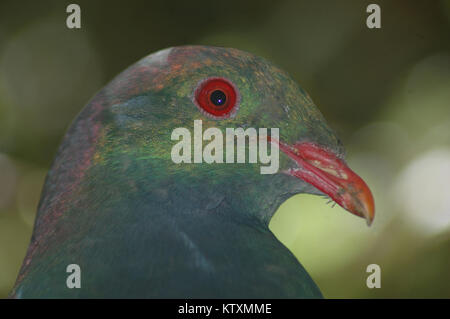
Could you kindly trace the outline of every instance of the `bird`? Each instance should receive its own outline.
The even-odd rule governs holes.
[[[96,94],[79,113],[68,129],[58,149],[45,180],[29,246],[9,298],[323,298],[322,292],[296,257],[269,229],[269,223],[279,206],[290,197],[302,193],[325,196],[351,213],[365,219],[370,226],[375,213],[373,196],[367,184],[346,165],[344,145],[327,123],[307,92],[283,70],[261,57],[233,48],[193,45],[185,45],[164,49],[149,55],[127,68]],[[183,128],[190,132],[199,120],[205,133],[211,127],[225,133],[230,128],[267,128],[270,134],[266,138],[267,145],[279,152],[279,167],[275,173],[261,174],[262,163],[231,161],[206,162],[203,158],[177,162],[173,160],[174,129]],[[67,266],[75,264],[80,267],[79,287],[69,287]]]

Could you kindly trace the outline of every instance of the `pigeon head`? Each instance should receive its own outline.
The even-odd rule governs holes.
[[[97,144],[95,154],[98,165],[117,166],[116,171],[122,171],[134,183],[139,182],[157,193],[169,185],[177,200],[186,202],[186,198],[195,198],[193,204],[211,207],[225,200],[240,207],[245,206],[245,214],[251,214],[268,223],[276,209],[286,198],[298,193],[324,193],[347,210],[372,222],[374,215],[373,199],[368,186],[345,165],[343,146],[308,95],[289,75],[264,59],[236,49],[198,46],[187,46],[166,49],[146,57],[122,73],[100,93],[101,103],[106,106],[95,116],[101,126],[102,142]],[[261,163],[260,153],[270,155],[270,163]],[[244,137],[244,143],[238,144],[238,130]],[[121,164],[134,162],[129,169]],[[259,192],[259,196],[248,196],[253,192]],[[93,113],[97,103],[91,103]],[[276,129],[277,136],[272,136]]]

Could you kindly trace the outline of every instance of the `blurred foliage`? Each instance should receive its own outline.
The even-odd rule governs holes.
[[[41,186],[59,142],[72,119],[87,101],[116,74],[145,55],[166,47],[187,44],[200,44],[235,47],[266,57],[287,71],[308,91],[331,125],[338,132],[347,148],[349,165],[367,180],[376,198],[377,216],[372,227],[337,207],[331,208],[319,197],[298,195],[285,202],[269,225],[275,234],[289,247],[309,271],[327,297],[344,298],[380,298],[450,297],[450,1],[297,1],[126,1],[77,1],[82,10],[82,29],[69,31],[65,25],[67,1],[4,1],[0,1],[0,296],[5,297],[13,284],[28,245]],[[365,24],[367,4],[374,2],[381,6],[382,29],[368,29]],[[382,289],[368,289],[366,267],[372,263],[380,264],[382,272]]]

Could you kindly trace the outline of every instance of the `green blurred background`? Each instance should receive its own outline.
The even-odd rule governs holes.
[[[147,54],[166,47],[187,44],[202,44],[235,47],[265,57],[290,73],[310,94],[330,124],[338,133],[346,146],[349,164],[371,185],[376,201],[377,213],[373,226],[368,228],[363,220],[350,215],[337,206],[332,208],[321,197],[298,195],[284,203],[271,222],[271,230],[296,254],[328,298],[385,298],[450,297],[450,1],[288,1],[76,1],[81,6],[82,28],[70,30],[65,25],[67,1],[2,1],[0,5],[0,297],[6,297],[14,282],[30,239],[37,204],[44,179],[59,142],[71,121],[87,101],[116,74]],[[367,29],[365,22],[367,5],[374,2],[381,6],[382,29]],[[366,266],[373,263],[381,266],[381,289],[369,289],[366,285]]]

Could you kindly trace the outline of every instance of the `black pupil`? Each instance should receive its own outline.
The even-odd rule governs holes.
[[[216,90],[212,92],[210,96],[210,99],[213,104],[217,106],[222,106],[226,101],[226,96],[224,92],[220,90]]]

